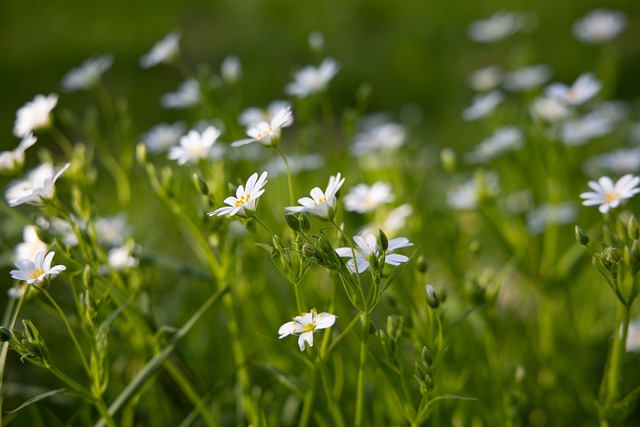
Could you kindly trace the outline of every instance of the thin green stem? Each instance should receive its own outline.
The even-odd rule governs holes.
[[[255,216],[251,218],[254,220],[260,225],[268,232],[270,236],[274,236],[274,234],[260,219],[256,216]]]
[[[370,313],[365,312],[360,314],[360,317],[362,329],[362,333],[360,345],[360,350],[357,385],[356,410],[354,423],[354,427],[360,427],[363,425],[364,409],[365,404],[364,400],[365,386],[365,370],[368,348],[368,340],[370,321]]]
[[[313,411],[316,389],[316,385],[318,373],[317,359],[311,372],[309,381],[307,386],[302,413],[299,422],[298,427],[305,427],[307,426]]]
[[[614,333],[614,338],[609,359],[606,370],[606,384],[605,407],[616,403],[620,400],[622,393],[622,386],[621,382],[622,370],[622,365],[628,331],[629,321],[629,307],[626,305],[617,303],[616,323]]]
[[[290,205],[295,205],[294,198],[294,193],[293,186],[292,175],[289,163],[286,157],[277,144],[273,146],[273,147],[283,160],[285,166],[287,177],[289,193],[290,201]]]

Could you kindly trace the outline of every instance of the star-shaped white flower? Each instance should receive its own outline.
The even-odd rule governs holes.
[[[176,58],[179,53],[179,46],[180,36],[177,32],[172,32],[163,39],[154,44],[150,51],[140,58],[140,65],[144,68],[150,68],[162,63],[170,63]]]
[[[10,271],[11,277],[17,280],[26,282],[27,284],[40,283],[48,276],[54,277],[67,268],[63,265],[58,265],[51,268],[51,263],[55,253],[52,251],[45,255],[45,251],[40,251],[36,256],[34,260],[28,259],[21,260],[15,263],[15,266],[19,269]]]
[[[329,82],[337,73],[339,69],[338,65],[333,59],[327,58],[321,63],[319,67],[308,66],[298,71],[295,75],[294,82],[288,84],[285,88],[285,92],[289,95],[296,96],[300,98],[304,98],[310,95],[318,93],[326,89]]]
[[[308,313],[303,313],[299,316],[295,316],[292,321],[285,323],[278,329],[279,339],[283,338],[290,335],[299,335],[298,343],[301,351],[305,351],[305,342],[309,344],[309,346],[313,347],[313,335],[314,331],[331,327],[336,323],[337,316],[326,312],[323,312],[318,314],[314,308]]]
[[[35,144],[37,138],[30,133],[26,135],[15,149],[11,151],[5,151],[0,153],[0,172],[9,171],[13,171],[19,168],[21,168],[24,163],[24,154],[27,149]]]
[[[32,132],[36,130],[48,128],[51,124],[51,112],[57,104],[58,98],[58,94],[51,94],[47,96],[41,95],[36,95],[32,101],[28,102],[23,106],[17,110],[16,119],[13,130],[13,134],[17,137],[23,138],[27,136]]]
[[[276,115],[283,109],[287,107],[291,108],[291,103],[288,101],[278,100],[274,100],[264,109],[256,107],[250,107],[242,111],[238,117],[238,121],[243,127],[250,128],[255,126],[261,122],[271,122]]]
[[[362,273],[368,269],[370,265],[372,257],[379,257],[381,252],[377,244],[377,237],[373,234],[367,234],[365,235],[358,235],[353,237],[356,246],[355,251],[355,262],[353,257],[354,251],[349,247],[343,247],[335,249],[336,253],[341,257],[352,258],[347,261],[347,266],[352,273]],[[409,260],[407,256],[393,253],[394,250],[414,245],[406,237],[397,237],[388,241],[388,247],[385,253],[384,262],[393,266],[397,266]]]
[[[546,94],[548,96],[569,105],[573,106],[582,105],[597,95],[600,91],[602,87],[602,83],[591,73],[584,73],[578,77],[574,83],[570,87],[562,83],[554,83],[547,87]]]
[[[270,122],[264,121],[258,123],[247,130],[247,135],[251,138],[242,139],[231,144],[234,147],[242,146],[254,142],[258,142],[263,145],[270,146],[280,138],[282,128],[290,126],[294,121],[292,112],[290,106],[286,105],[278,111]]]
[[[168,154],[168,158],[172,160],[177,160],[178,164],[182,165],[186,163],[196,163],[200,160],[208,157],[217,139],[221,134],[220,130],[212,126],[208,126],[202,133],[192,130],[186,135],[181,137],[179,141],[179,145],[171,148]]]
[[[192,107],[198,104],[201,100],[201,94],[200,85],[196,79],[190,78],[181,83],[181,84],[176,92],[167,93],[162,96],[160,102],[163,107],[169,109],[183,109]]]
[[[70,92],[78,90],[87,90],[94,86],[99,82],[101,75],[109,69],[114,61],[113,56],[106,54],[95,58],[91,58],[87,60],[77,68],[71,70],[62,78],[62,85],[65,91]]]
[[[59,171],[55,172],[52,165],[44,163],[37,168],[33,170],[28,174],[27,179],[16,182],[7,189],[5,197],[9,205],[13,207],[26,203],[36,205],[40,205],[53,198],[55,194],[55,189],[54,185],[57,179],[67,170],[70,165],[69,163],[65,164]]]
[[[573,24],[573,32],[577,39],[585,43],[592,44],[604,43],[613,39],[625,29],[627,21],[627,18],[622,12],[603,9],[597,9],[590,12],[578,21]]]
[[[240,185],[237,189],[235,197],[231,196],[226,198],[224,201],[229,206],[225,206],[208,213],[209,217],[214,215],[221,216],[225,215],[230,216],[237,215],[243,217],[250,216],[249,212],[255,212],[257,205],[257,200],[265,191],[263,188],[267,181],[267,172],[263,172],[258,179],[258,173],[252,174],[247,181],[245,186]]]
[[[352,155],[356,156],[360,156],[381,151],[389,151],[396,150],[405,143],[406,135],[406,130],[404,126],[400,124],[389,122],[383,122],[365,129],[356,136],[353,144],[349,150]]]
[[[345,196],[343,202],[347,211],[361,213],[369,212],[374,210],[381,205],[385,203],[389,203],[394,201],[394,197],[391,184],[379,181],[370,186],[366,184],[359,184],[351,188],[349,192]]]
[[[298,202],[302,206],[295,206],[285,207],[286,211],[294,213],[305,212],[315,215],[321,218],[328,219],[332,218],[335,213],[336,204],[337,200],[336,195],[338,191],[345,182],[345,178],[341,178],[340,172],[335,176],[331,176],[327,188],[324,192],[318,187],[313,188],[310,193],[311,198],[307,197],[300,198]]]
[[[632,197],[640,191],[637,184],[640,184],[640,178],[630,174],[626,174],[614,183],[610,177],[606,176],[601,177],[597,182],[591,180],[588,184],[593,191],[580,194],[580,198],[584,199],[583,206],[590,206],[599,205],[599,211],[604,214],[608,212],[611,208],[616,208],[620,205],[621,201]]]

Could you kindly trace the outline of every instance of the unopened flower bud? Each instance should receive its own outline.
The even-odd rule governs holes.
[[[429,284],[426,285],[427,302],[430,307],[434,309],[438,308],[440,304],[440,300],[433,286]]]
[[[94,281],[94,277],[90,266],[86,265],[83,271],[83,283],[88,290],[92,287],[93,287]]]
[[[293,231],[300,232],[302,229],[302,225],[300,221],[295,214],[287,213],[285,213],[285,219],[287,224]]]
[[[209,189],[207,184],[202,177],[201,177],[196,173],[194,173],[193,176],[194,183],[197,190],[202,194],[206,196],[209,194]]]
[[[389,244],[388,238],[387,237],[385,233],[380,229],[379,228],[378,237],[378,245],[381,251],[386,252],[388,248]]]
[[[303,212],[299,218],[301,222],[301,227],[302,231],[306,233],[310,230],[311,225],[310,220],[308,213],[304,212]]]
[[[590,239],[587,233],[580,227],[576,225],[575,228],[575,237],[577,241],[580,245],[585,245],[589,244],[590,240]]]
[[[421,355],[421,360],[424,366],[429,367],[431,367],[433,363],[432,355],[426,346],[423,346],[423,349]]]
[[[606,247],[603,254],[605,259],[605,260],[611,263],[615,263],[619,261],[621,256],[619,251],[616,248],[612,247]]]
[[[403,323],[403,318],[398,315],[391,315],[387,317],[386,331],[388,336],[393,340],[397,340],[402,333]]]
[[[305,243],[302,248],[302,252],[305,258],[314,258],[316,255],[316,250],[314,246],[310,244],[306,243]]]
[[[427,272],[428,268],[428,264],[427,260],[425,256],[421,254],[422,255],[419,255],[416,261],[416,267],[420,273],[424,274]]]
[[[5,342],[10,341],[13,337],[12,331],[9,329],[5,327],[0,327],[0,342]]]
[[[636,218],[632,213],[629,217],[627,228],[628,233],[630,238],[634,240],[638,240],[640,237],[640,231],[638,223]]]

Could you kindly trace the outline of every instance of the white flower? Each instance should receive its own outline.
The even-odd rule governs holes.
[[[313,188],[310,193],[311,197],[304,197],[297,200],[301,206],[295,206],[285,207],[286,211],[295,213],[302,212],[306,212],[325,219],[332,219],[335,214],[336,204],[337,200],[336,195],[338,191],[345,182],[345,178],[341,178],[341,174],[337,172],[337,175],[330,177],[326,191],[324,192],[318,187]]]
[[[41,228],[50,232],[56,236],[66,245],[72,247],[73,247],[79,244],[78,238],[70,224],[61,218],[53,217],[48,218],[38,217],[36,219],[36,224]],[[69,218],[81,229],[86,229],[86,225],[84,221],[72,215]]]
[[[339,69],[338,65],[333,59],[327,58],[321,63],[319,67],[307,66],[300,70],[296,73],[294,82],[288,84],[285,88],[285,92],[289,95],[296,96],[302,98],[325,90],[329,82],[337,73]]]
[[[517,32],[522,29],[525,23],[524,15],[517,12],[512,12],[500,11],[483,20],[477,20],[471,23],[468,28],[468,34],[471,40],[481,43],[489,43],[501,40]]]
[[[552,70],[550,66],[546,64],[536,64],[538,65],[533,65],[522,67],[505,75],[503,84],[504,88],[510,91],[515,92],[527,90],[543,85],[551,78]]]
[[[585,43],[592,44],[604,43],[613,39],[625,29],[627,21],[627,18],[622,12],[603,9],[597,9],[590,12],[585,16],[573,24],[573,32],[577,39]]]
[[[530,106],[530,113],[533,117],[538,118],[550,123],[554,123],[568,117],[570,113],[569,108],[564,104],[556,99],[548,97],[537,97]]]
[[[267,172],[263,172],[258,179],[258,173],[251,174],[245,186],[240,185],[237,189],[235,197],[231,196],[226,198],[224,202],[229,205],[208,213],[209,216],[217,215],[218,216],[226,215],[231,216],[236,215],[243,217],[247,217],[248,211],[255,212],[257,205],[257,200],[265,191],[263,188],[267,181]]]
[[[118,246],[122,245],[127,237],[131,232],[127,219],[127,216],[124,212],[113,216],[97,218],[95,222],[95,228],[98,239],[103,245],[110,246]]]
[[[596,165],[601,168],[618,174],[632,173],[640,170],[640,148],[628,148],[626,149],[621,149],[608,153],[601,154],[594,157],[592,161],[595,161]]]
[[[447,196],[447,204],[454,209],[463,210],[472,210],[476,209],[482,197],[489,196],[494,196],[498,194],[500,190],[499,180],[498,175],[494,172],[489,172],[485,174],[475,174],[472,178],[461,184],[451,188]]]
[[[36,95],[32,101],[28,102],[23,106],[17,110],[16,119],[13,130],[13,134],[17,137],[22,138],[27,137],[33,131],[48,128],[51,124],[51,112],[57,104],[58,98],[58,94],[51,94],[47,96],[41,95]]]
[[[254,142],[258,142],[263,145],[270,146],[279,140],[282,128],[290,126],[293,122],[293,115],[290,107],[286,106],[277,112],[270,122],[260,122],[247,130],[247,134],[250,138],[235,141],[232,145],[234,147],[245,145]]]
[[[250,107],[242,111],[238,117],[238,122],[243,126],[248,128],[256,126],[259,122],[271,122],[278,113],[285,108],[291,108],[291,102],[280,100],[275,100],[270,103],[266,109],[261,109],[257,107]]]
[[[636,318],[629,323],[627,333],[627,337],[625,345],[627,352],[640,352],[640,318]]]
[[[578,214],[578,210],[573,202],[567,202],[558,204],[545,203],[536,209],[530,210],[527,214],[527,226],[530,232],[535,235],[544,232],[548,225],[561,225],[568,224],[574,221]]]
[[[233,55],[231,55],[224,58],[221,64],[221,74],[223,81],[230,85],[234,84],[241,78],[242,74],[242,65],[239,58]]]
[[[18,244],[14,249],[14,257],[16,260],[29,259],[34,259],[39,252],[47,250],[47,244],[40,240],[33,225],[26,225],[23,230],[23,242]]]
[[[394,197],[391,184],[379,181],[370,186],[363,184],[359,184],[351,188],[349,192],[345,196],[343,200],[346,210],[352,212],[363,213],[372,211],[384,203],[389,203],[394,201]]]
[[[404,227],[406,220],[413,214],[413,207],[409,204],[403,204],[387,213],[382,222],[377,221],[367,225],[360,230],[359,234],[363,235],[376,233],[381,229],[385,230],[385,234],[389,237],[392,237],[397,232]]]
[[[334,325],[337,318],[335,315],[325,312],[320,313],[318,314],[314,308],[308,313],[303,313],[299,316],[295,316],[292,321],[285,323],[278,329],[279,339],[283,338],[290,335],[299,335],[298,343],[301,351],[305,351],[305,342],[309,344],[309,346],[313,347],[313,332],[316,330],[325,329]]]
[[[547,87],[546,94],[548,96],[569,105],[574,106],[581,105],[588,101],[598,94],[602,87],[602,83],[596,79],[594,75],[590,73],[584,73],[578,77],[571,87],[561,83],[554,83]]]
[[[65,91],[88,90],[98,83],[102,74],[110,68],[114,60],[112,55],[105,54],[95,58],[91,58],[87,60],[77,68],[71,70],[62,78],[62,85]]]
[[[17,280],[26,282],[27,284],[40,283],[48,276],[54,277],[67,268],[63,265],[59,265],[51,267],[52,260],[55,254],[53,251],[49,252],[46,256],[44,251],[39,251],[34,260],[30,259],[23,259],[15,263],[15,266],[19,269],[10,271],[11,277]]]
[[[68,168],[70,164],[65,164],[59,171],[55,172],[52,165],[44,163],[37,168],[28,173],[27,179],[16,182],[7,189],[5,197],[10,206],[14,207],[25,203],[36,205],[40,205],[49,200],[53,199],[55,193],[55,189],[54,185],[56,181]]]
[[[390,150],[394,150],[401,146],[405,143],[406,131],[403,125],[395,123],[381,123],[363,131],[356,136],[353,144],[349,150],[352,155],[359,156],[379,151]]]
[[[486,163],[502,153],[519,149],[524,144],[522,131],[518,127],[512,126],[498,128],[490,137],[485,139],[471,152],[465,156],[468,162],[473,163]]]
[[[613,180],[607,176],[600,177],[598,182],[590,181],[588,184],[593,191],[580,194],[580,198],[584,199],[582,205],[587,206],[599,205],[599,211],[604,214],[608,212],[611,208],[617,208],[622,200],[631,198],[640,191],[637,187],[640,182],[640,178],[627,173],[614,184]]]
[[[186,135],[181,137],[179,141],[179,146],[175,146],[171,147],[168,154],[168,158],[172,160],[177,160],[178,164],[182,165],[188,162],[192,163],[196,163],[200,160],[208,157],[217,139],[220,135],[222,131],[212,126],[208,126],[202,133],[192,130]]]
[[[150,68],[162,63],[169,63],[176,59],[176,58],[179,53],[179,46],[180,36],[177,32],[172,32],[163,39],[154,44],[154,45],[149,52],[140,58],[140,65],[144,68]]]
[[[472,105],[465,109],[462,114],[465,121],[473,121],[488,116],[494,111],[497,106],[501,104],[504,98],[503,94],[499,91],[493,91],[486,94],[479,94],[475,96],[472,101]]]
[[[9,171],[13,171],[19,168],[21,168],[24,163],[24,154],[27,149],[35,144],[37,138],[31,133],[27,134],[13,151],[4,151],[0,153],[0,172]]]
[[[110,249],[108,255],[108,263],[111,268],[117,271],[125,269],[132,268],[137,266],[139,261],[131,255],[131,249],[127,244],[122,246]]]
[[[149,131],[142,135],[141,141],[147,148],[149,152],[156,153],[164,151],[177,144],[180,137],[183,133],[185,129],[185,124],[181,122],[177,122],[173,124],[159,124],[152,127]]]
[[[18,283],[18,284],[8,289],[7,294],[8,298],[13,299],[18,299],[22,298],[25,292],[26,288],[27,285],[23,283]]]
[[[201,99],[200,85],[196,79],[189,78],[180,85],[177,91],[165,94],[161,98],[160,103],[164,108],[173,109],[182,109],[191,107],[197,105]]]
[[[503,78],[503,73],[499,66],[490,66],[473,71],[468,78],[468,83],[471,88],[477,91],[482,92],[493,90],[500,84]]]
[[[592,112],[580,118],[564,122],[560,131],[560,136],[564,144],[568,146],[580,146],[585,144],[592,139],[606,135],[612,131],[613,123],[607,118],[601,115],[596,112]]]
[[[356,246],[355,251],[355,263],[353,256],[354,250],[350,247],[343,247],[335,249],[336,253],[341,257],[351,258],[346,264],[350,271],[354,273],[362,273],[369,268],[372,256],[378,258],[382,255],[378,247],[376,235],[372,234],[358,235],[353,237]],[[393,266],[397,266],[410,260],[407,256],[399,254],[394,254],[393,251],[401,248],[414,246],[406,237],[398,237],[389,240],[387,249],[384,254],[384,262]]]

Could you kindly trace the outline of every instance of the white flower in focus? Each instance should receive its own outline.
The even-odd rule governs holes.
[[[604,9],[597,9],[590,12],[582,18],[574,23],[573,28],[573,32],[577,39],[585,43],[592,44],[597,44],[606,42],[611,40],[618,36],[626,27],[627,19],[623,13],[618,11],[612,11]]]
[[[177,122],[173,124],[159,124],[154,126],[147,132],[141,136],[141,141],[147,148],[149,152],[156,153],[162,152],[177,144],[180,136],[182,136],[185,129],[185,124],[181,122]]]
[[[195,130],[189,131],[187,135],[182,136],[179,141],[179,145],[171,147],[168,154],[168,158],[172,160],[177,160],[179,165],[183,165],[188,162],[195,163],[202,159],[208,158],[217,139],[220,135],[221,131],[213,126],[209,126],[201,133]]]
[[[345,182],[345,178],[341,178],[341,174],[337,172],[337,175],[330,177],[326,191],[324,192],[318,187],[313,188],[310,192],[311,198],[305,197],[297,199],[301,206],[294,206],[286,207],[285,210],[293,213],[306,212],[317,216],[324,219],[332,219],[335,214],[336,204],[337,200],[336,195],[338,191]]]
[[[291,108],[291,102],[280,100],[275,100],[270,103],[266,109],[261,109],[257,107],[251,107],[242,111],[238,117],[238,122],[243,126],[247,128],[253,127],[262,122],[270,122],[273,120],[277,113],[286,108]]]
[[[221,67],[221,75],[224,82],[230,85],[235,84],[242,76],[242,65],[239,58],[234,55],[229,55],[222,60]]]
[[[471,88],[479,92],[486,92],[495,89],[502,81],[503,77],[503,73],[499,66],[490,66],[473,71],[468,78],[468,83]]]
[[[298,344],[301,351],[305,351],[305,342],[309,344],[309,346],[313,347],[313,332],[317,330],[329,328],[334,325],[337,318],[335,315],[324,312],[318,314],[314,308],[308,313],[303,313],[299,316],[295,316],[292,321],[285,323],[278,329],[279,339],[283,338],[290,335],[299,335]]]
[[[578,210],[573,202],[567,202],[558,204],[545,203],[536,209],[530,210],[527,214],[527,226],[531,234],[535,235],[544,232],[548,225],[563,225],[568,224],[574,221],[578,215]]]
[[[201,94],[200,85],[196,79],[189,78],[180,85],[177,91],[164,94],[159,101],[164,108],[171,109],[182,109],[189,108],[198,104],[201,100]]]
[[[394,150],[401,146],[405,143],[406,133],[405,127],[396,123],[381,123],[363,131],[356,136],[353,144],[349,150],[352,155],[359,156],[379,151]]]
[[[370,186],[366,184],[359,184],[351,188],[344,198],[343,201],[346,210],[352,212],[363,213],[372,211],[383,204],[393,202],[395,198],[393,194],[391,184],[379,181]]]
[[[463,111],[462,116],[466,121],[474,121],[489,115],[494,111],[496,107],[502,103],[504,98],[503,94],[499,91],[493,91],[486,94],[479,94],[475,96],[472,101],[472,105],[468,107]]]
[[[503,83],[504,88],[513,92],[517,92],[531,89],[542,85],[548,82],[552,74],[552,70],[550,66],[546,64],[538,64],[536,65],[526,66],[506,74]]]
[[[640,182],[640,178],[630,174],[626,174],[614,183],[610,177],[606,176],[601,177],[597,182],[591,180],[588,184],[593,191],[580,194],[580,198],[584,199],[583,206],[590,206],[599,205],[599,211],[604,214],[608,212],[611,208],[617,208],[622,200],[628,199],[632,197],[640,191],[637,187]]]
[[[55,194],[55,189],[54,185],[57,179],[67,170],[70,165],[69,163],[65,164],[59,171],[55,172],[52,165],[44,163],[37,168],[29,172],[27,179],[15,182],[6,190],[5,197],[9,205],[13,207],[26,203],[36,205],[41,205],[47,201],[52,200]]]
[[[139,260],[131,255],[131,249],[127,244],[122,246],[110,249],[108,253],[108,263],[110,267],[114,270],[119,271],[125,269],[137,267]]]
[[[339,69],[338,65],[333,59],[327,58],[318,67],[308,66],[298,71],[295,75],[294,82],[288,84],[285,88],[285,92],[289,95],[296,96],[302,98],[325,90],[329,82],[337,73]]]
[[[258,142],[263,145],[267,146],[271,146],[279,140],[282,128],[290,126],[294,121],[292,112],[290,107],[286,106],[277,112],[270,122],[261,122],[252,127],[247,130],[247,134],[250,138],[240,140],[232,143],[232,147],[242,146],[254,142]]]
[[[131,232],[129,224],[127,220],[127,216],[124,212],[113,216],[97,218],[95,222],[95,226],[97,237],[101,244],[113,247],[123,245],[125,240]]]
[[[35,259],[23,259],[15,263],[15,266],[19,269],[10,271],[11,276],[13,279],[26,282],[27,284],[40,283],[48,276],[54,277],[67,268],[63,265],[58,265],[51,268],[51,263],[55,253],[52,251],[45,256],[45,252],[41,251],[36,255]]]
[[[149,52],[140,58],[140,66],[144,68],[150,68],[163,63],[169,63],[176,59],[179,53],[179,46],[180,36],[177,32],[172,32],[163,39],[155,43]]]
[[[37,138],[30,133],[25,136],[14,150],[0,152],[0,172],[11,171],[21,168],[24,163],[24,154],[27,149],[35,144]]]
[[[627,352],[640,352],[640,317],[636,318],[629,322],[626,341],[625,346]]]
[[[571,87],[568,86],[562,83],[554,83],[548,86],[546,91],[546,95],[559,101],[572,106],[582,105],[597,95],[602,88],[602,83],[596,79],[594,75],[590,73],[584,73],[578,77]]]
[[[362,273],[368,269],[370,265],[372,256],[378,258],[381,254],[377,244],[377,237],[373,234],[368,234],[364,235],[359,235],[352,237],[356,245],[355,252],[355,262],[353,257],[354,251],[351,247],[343,247],[335,249],[339,257],[352,258],[347,261],[347,266],[352,273]],[[399,254],[394,254],[393,251],[401,248],[414,246],[406,237],[398,237],[389,240],[387,249],[384,255],[384,262],[393,266],[397,266],[410,260],[407,256]]]
[[[541,119],[549,123],[554,123],[565,119],[569,116],[570,112],[569,108],[563,103],[554,98],[546,97],[537,97],[530,106],[530,113],[532,117]]]
[[[591,139],[607,135],[612,131],[613,123],[607,118],[602,116],[596,112],[592,112],[580,118],[564,122],[560,131],[560,136],[563,143],[568,146],[579,146],[587,144]]]
[[[70,92],[78,90],[89,90],[99,82],[101,75],[109,69],[113,63],[114,60],[112,55],[105,54],[95,58],[91,58],[87,60],[77,68],[71,70],[62,78],[62,85],[65,91]]]
[[[58,94],[51,94],[47,96],[41,95],[36,95],[32,101],[28,102],[23,106],[17,110],[13,133],[16,137],[23,138],[27,137],[32,131],[48,128],[52,123],[51,112],[57,104],[58,98]]]
[[[500,11],[483,20],[477,20],[471,23],[468,28],[468,34],[471,40],[481,43],[490,43],[501,40],[517,32],[523,28],[525,23],[525,19],[523,13]]]
[[[628,148],[626,149],[621,149],[608,153],[601,154],[593,158],[593,160],[598,167],[618,174],[634,173],[640,170],[640,148]]]
[[[483,140],[473,151],[468,153],[465,157],[469,163],[487,163],[498,155],[508,151],[513,151],[521,148],[524,144],[522,131],[518,127],[512,126],[498,128],[490,137]]]
[[[23,242],[18,244],[14,249],[14,257],[16,260],[29,259],[34,259],[39,252],[43,252],[47,250],[47,244],[40,240],[33,225],[26,225],[23,230]]]
[[[208,213],[209,217],[215,215],[220,216],[225,215],[230,216],[237,215],[242,217],[246,217],[252,215],[246,211],[255,212],[257,205],[257,200],[265,191],[263,188],[267,182],[267,172],[263,172],[258,179],[258,173],[251,174],[245,186],[240,185],[237,189],[235,197],[231,196],[226,198],[223,202],[229,205]]]

